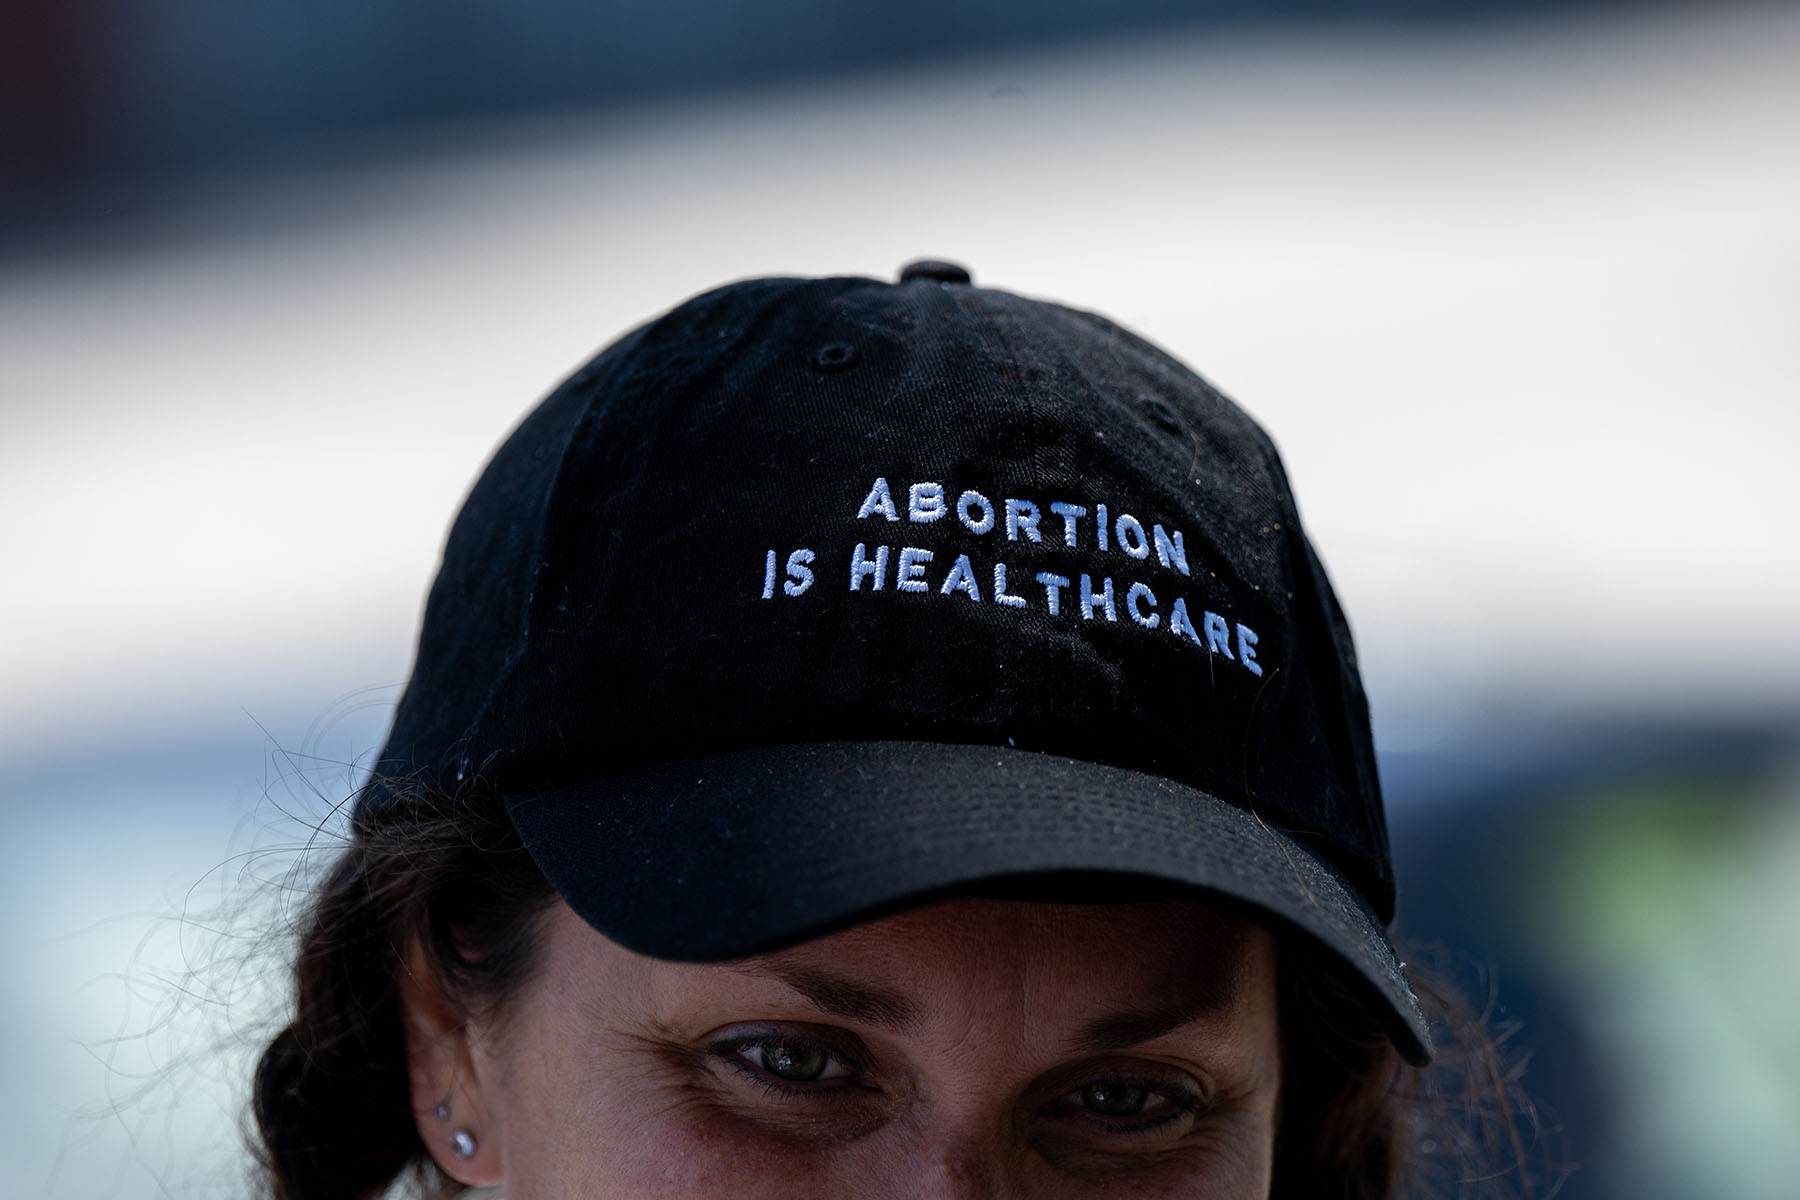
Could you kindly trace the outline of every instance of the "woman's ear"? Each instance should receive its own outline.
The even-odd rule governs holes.
[[[469,1186],[498,1184],[503,1178],[500,1136],[483,1080],[476,1071],[467,1022],[451,1006],[427,964],[422,947],[416,941],[408,948],[399,984],[410,1080],[411,1103],[418,1132],[436,1164],[450,1177]]]

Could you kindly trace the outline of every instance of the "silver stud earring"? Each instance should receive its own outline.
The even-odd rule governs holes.
[[[450,1152],[459,1160],[467,1160],[475,1155],[476,1147],[476,1142],[474,1137],[468,1130],[458,1129],[452,1132],[449,1139]]]
[[[441,1103],[436,1107],[435,1114],[436,1118],[441,1122],[448,1121],[451,1115],[451,1111],[449,1107],[446,1103]]]

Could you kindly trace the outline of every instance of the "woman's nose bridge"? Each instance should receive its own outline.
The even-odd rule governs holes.
[[[991,1094],[985,1088],[962,1092],[939,1092],[927,1118],[913,1126],[895,1194],[919,1200],[1023,1200],[1030,1153],[1019,1143],[1015,1109],[1017,1097]]]
[[[927,1200],[1013,1200],[1024,1195],[1019,1174],[1024,1165],[1020,1144],[1017,1081],[1010,1078],[1008,1058],[1018,1049],[991,1035],[994,1028],[1009,1028],[1016,1015],[1008,1011],[1009,1021],[984,1023],[972,1020],[966,1034],[928,1067],[903,1172],[906,1178],[898,1194]]]
[[[991,1140],[969,1136],[967,1131],[926,1131],[912,1158],[912,1195],[922,1200],[999,1200],[1002,1194],[999,1178],[1000,1148]]]

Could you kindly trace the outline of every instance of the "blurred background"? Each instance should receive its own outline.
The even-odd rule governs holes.
[[[277,930],[310,841],[381,741],[446,524],[489,451],[532,402],[610,337],[712,284],[762,272],[891,274],[913,256],[959,259],[983,282],[1104,311],[1183,356],[1272,429],[1356,629],[1368,678],[1403,889],[1402,928],[1508,1023],[1539,1106],[1538,1158],[1568,1164],[1563,1198],[1795,1200],[1800,1164],[1800,506],[1800,11],[1785,5],[1386,0],[932,0],[899,6],[812,0],[619,2],[12,0],[0,62],[0,1126],[10,1194],[82,1198],[242,1195],[241,1080],[281,988]]]

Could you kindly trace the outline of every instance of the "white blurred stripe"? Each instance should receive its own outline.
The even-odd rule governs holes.
[[[1581,697],[1581,703],[1758,703],[1800,696],[1800,554],[1793,547],[1800,378],[1800,161],[1789,150],[1800,116],[1800,16],[1786,10],[1719,10],[1627,25],[1570,23],[1403,41],[1197,35],[539,127],[517,142],[453,158],[240,185],[227,233],[195,228],[112,255],[81,251],[0,265],[0,755],[107,720],[149,722],[181,704],[250,705],[317,687],[328,695],[401,676],[445,522],[492,444],[558,376],[623,328],[727,277],[775,271],[889,273],[916,254],[962,258],[983,281],[1106,311],[1173,349],[1261,417],[1283,446],[1310,525],[1345,594],[1377,692],[1399,703],[1455,691]]]

